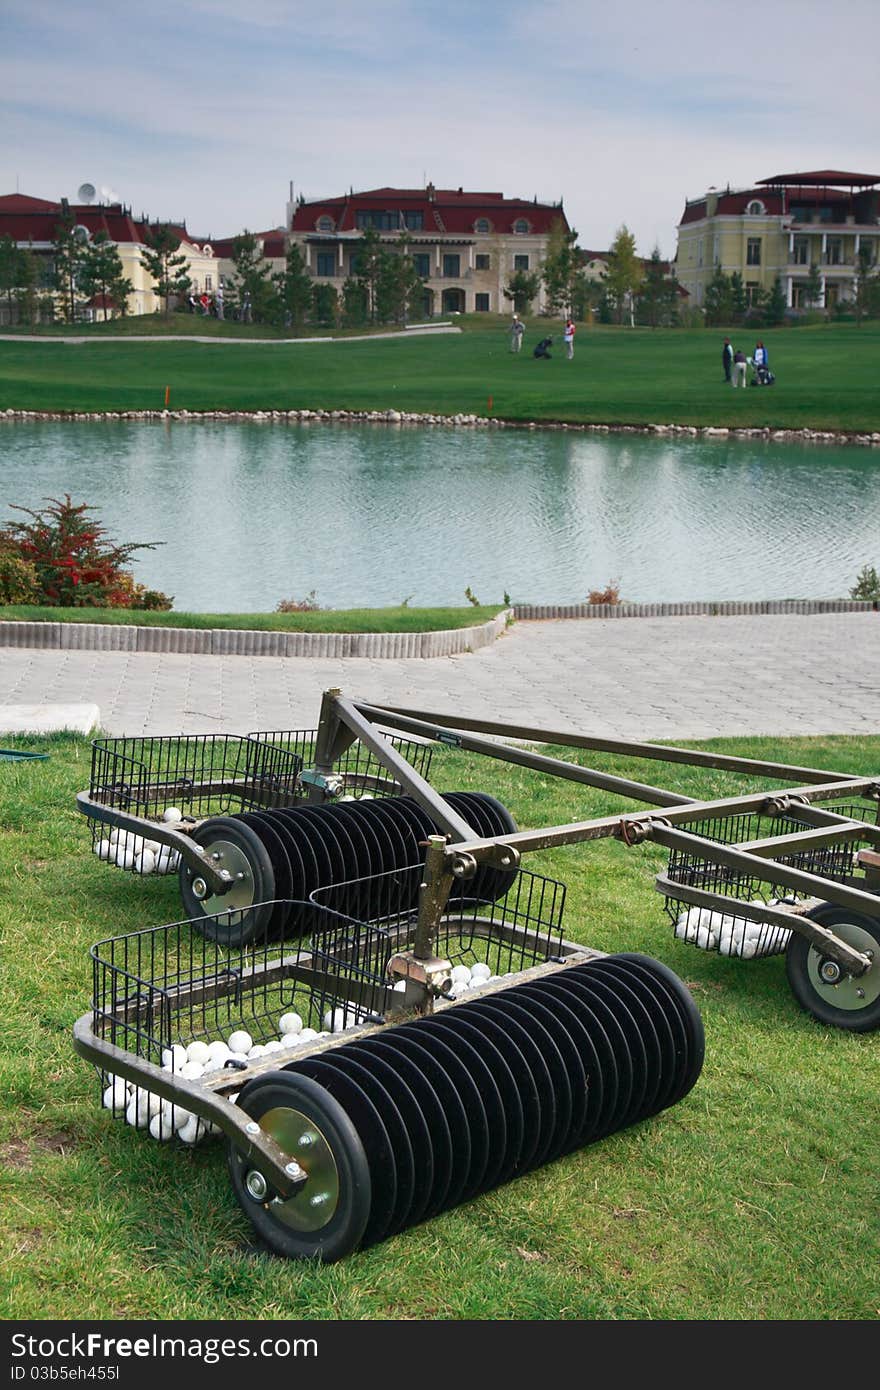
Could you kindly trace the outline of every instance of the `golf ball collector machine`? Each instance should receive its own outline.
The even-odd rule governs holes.
[[[151,839],[177,855],[186,921],[102,941],[93,948],[93,1009],[74,1025],[74,1047],[107,1080],[169,1106],[169,1134],[176,1128],[175,1107],[226,1134],[232,1187],[258,1233],[278,1254],[334,1260],[678,1102],[698,1080],[703,1058],[703,1024],[685,986],[651,957],[598,952],[562,937],[563,885],[526,872],[520,860],[528,852],[612,837],[631,847],[653,840],[671,851],[668,869],[656,878],[679,937],[709,946],[737,955],[785,954],[789,983],[799,1003],[823,1023],[863,1032],[880,1025],[880,829],[877,824],[878,780],[801,767],[378,706],[325,692],[308,768],[279,735],[251,736],[262,752],[243,778],[222,774],[223,792],[255,810],[170,823],[157,819],[169,799],[201,806],[199,780],[127,770],[124,786],[97,776],[78,798],[97,848],[109,831]],[[651,807],[542,829],[519,830],[504,807],[485,793],[438,793],[428,780],[431,745],[446,745],[617,794]],[[534,743],[609,752],[781,781],[781,787],[704,802],[532,750]],[[190,1080],[160,1063],[174,1041],[223,1036],[234,1024],[267,1039],[285,1008],[316,1024],[301,1043],[289,1037]],[[455,964],[477,956],[489,967],[466,988],[457,986]]]

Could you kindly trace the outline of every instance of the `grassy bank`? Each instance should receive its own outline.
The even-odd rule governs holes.
[[[138,611],[115,609],[75,608],[54,608],[18,605],[0,606],[0,620],[42,622],[97,623],[115,625],[201,629],[226,629],[272,631],[301,631],[321,633],[374,633],[443,631],[475,626],[489,621],[501,611],[502,604],[449,608],[418,609],[401,606],[389,608],[353,610],[322,610],[291,613],[245,613],[241,614]]]
[[[530,321],[522,354],[509,353],[505,320],[481,316],[462,321],[462,335],[405,338],[403,334],[377,341],[255,345],[180,343],[117,343],[95,340],[81,346],[52,343],[0,342],[0,407],[44,411],[162,410],[170,386],[170,407],[195,411],[317,408],[362,410],[390,408],[440,414],[463,412],[521,420],[634,424],[657,423],[866,431],[879,429],[880,323],[762,331],[777,382],[774,387],[734,391],[723,382],[720,353],[724,330],[649,330],[580,325],[571,363],[562,354],[560,326],[549,320]],[[534,361],[530,347],[547,332],[556,337],[555,355],[551,361]],[[753,336],[730,329],[733,341],[751,351]]]
[[[71,1319],[497,1319],[828,1320],[876,1318],[878,1281],[870,1253],[876,1210],[876,1037],[825,1029],[799,1010],[787,988],[782,958],[743,962],[706,954],[675,940],[652,881],[665,856],[654,845],[631,850],[609,840],[527,857],[526,866],[568,884],[565,933],[604,950],[642,950],[665,961],[689,984],[705,1023],[707,1048],[704,1071],[694,1091],[674,1108],[330,1268],[289,1264],[261,1253],[233,1196],[220,1143],[194,1151],[152,1142],[99,1109],[92,1072],[71,1050],[71,1027],[91,1002],[90,944],[101,938],[180,917],[179,892],[173,879],[139,879],[112,869],[92,855],[73,795],[88,785],[89,748],[84,740],[60,736],[23,745],[52,755],[47,762],[1,764],[0,859],[3,863],[0,1058],[0,1317]],[[501,796],[524,827],[619,810],[619,798],[492,763],[473,769],[462,754],[438,749],[433,780],[438,787],[481,788]],[[880,739],[714,740],[732,753],[880,775]],[[723,795],[742,785],[732,774],[652,766],[650,781],[666,779],[688,796]],[[623,776],[645,779],[645,765],[593,754],[590,760]]]

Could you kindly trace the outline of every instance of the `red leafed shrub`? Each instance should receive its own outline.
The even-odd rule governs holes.
[[[0,535],[0,548],[21,558],[35,574],[39,595],[34,601],[45,606],[62,607],[97,607],[139,609],[171,609],[173,599],[136,583],[132,574],[124,567],[136,551],[155,548],[158,543],[116,543],[108,537],[105,528],[89,516],[96,509],[84,504],[74,505],[68,493],[63,499],[44,498],[49,505],[40,511],[18,506],[12,508],[28,516],[30,521],[12,521]]]
[[[611,578],[604,590],[590,590],[587,599],[587,604],[615,605],[621,602],[619,585],[621,580]]]

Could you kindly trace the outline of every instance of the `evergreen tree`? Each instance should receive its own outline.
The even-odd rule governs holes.
[[[368,306],[366,289],[359,279],[348,277],[342,287],[342,315],[344,324],[349,327],[361,327],[367,323],[368,315]]]
[[[741,324],[744,320],[748,307],[748,298],[742,277],[738,271],[734,271],[730,278],[730,293],[731,321],[736,324]]]
[[[103,317],[107,320],[107,305],[109,301],[124,317],[128,306],[128,296],[135,290],[132,282],[125,276],[123,264],[116,245],[105,231],[97,232],[89,244],[85,247],[79,279],[80,288],[87,297],[101,297],[103,301]]]
[[[818,306],[822,296],[822,278],[818,262],[811,262],[810,270],[803,288],[803,299],[807,306],[812,308]]]
[[[624,224],[618,230],[609,252],[607,274],[605,278],[606,295],[616,308],[618,323],[622,324],[628,312],[633,323],[632,308],[634,301],[640,290],[643,277],[641,262],[636,254],[635,237]]]
[[[240,306],[243,320],[249,322],[263,323],[270,322],[279,316],[280,300],[277,281],[273,279],[268,265],[264,262],[261,247],[255,235],[246,230],[234,239],[231,258],[234,266],[233,292]]]
[[[75,322],[78,287],[78,277],[82,266],[87,237],[76,227],[66,202],[62,201],[62,219],[56,227],[53,248],[55,285],[62,297],[63,315],[66,323]]]
[[[329,327],[335,326],[337,314],[338,298],[336,288],[331,284],[324,282],[315,282],[312,288],[312,317],[314,322],[320,326]]]
[[[5,300],[8,322],[12,324],[15,318],[15,311],[17,303],[17,292],[20,287],[21,274],[20,253],[15,240],[9,236],[2,236],[0,240],[0,295]]]
[[[32,250],[20,249],[19,254],[19,270],[18,274],[19,284],[16,294],[20,321],[32,326],[38,323],[40,318],[39,296],[38,292],[41,268],[39,259]]]
[[[880,281],[877,276],[877,268],[873,256],[873,249],[870,243],[863,241],[860,245],[856,262],[855,292],[853,303],[857,325],[861,324],[863,318],[875,315],[880,309]]]
[[[158,225],[148,235],[146,247],[142,250],[142,257],[148,273],[153,280],[155,293],[164,301],[164,314],[169,315],[171,297],[183,298],[190,292],[191,284],[186,256],[179,250],[181,243],[179,235],[166,225]]]
[[[379,282],[383,272],[385,255],[378,230],[372,225],[365,229],[358,245],[355,276],[361,285],[365,295],[368,321],[374,323],[377,319]]]
[[[645,267],[644,277],[639,296],[638,305],[639,321],[655,328],[663,324],[663,311],[666,298],[665,282],[666,275],[659,248],[656,244]]]
[[[517,269],[513,274],[503,290],[504,297],[513,302],[513,307],[516,313],[521,314],[529,313],[532,302],[538,294],[540,283],[539,274]]]
[[[705,321],[708,327],[731,323],[733,313],[732,292],[730,278],[717,266],[706,288],[704,303]]]
[[[313,280],[306,268],[299,246],[295,243],[291,243],[287,251],[285,271],[276,278],[277,290],[285,316],[296,332],[300,332],[312,303],[312,294]]]
[[[544,285],[547,310],[549,314],[566,314],[573,312],[575,301],[582,305],[584,300],[583,273],[577,247],[577,234],[575,230],[567,231],[561,218],[556,218],[551,225],[545,258],[540,273]]]
[[[787,305],[781,279],[777,277],[774,282],[767,299],[765,307],[765,315],[766,323],[770,326],[778,326],[784,322]]]
[[[376,317],[381,322],[393,322],[404,324],[410,317],[420,317],[424,285],[416,271],[410,250],[408,239],[404,233],[399,240],[395,249],[383,250],[380,256],[376,287]]]

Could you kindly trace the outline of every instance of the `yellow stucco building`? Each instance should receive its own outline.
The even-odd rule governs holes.
[[[854,297],[862,255],[868,254],[876,267],[880,245],[879,176],[832,170],[776,175],[746,189],[711,189],[701,198],[687,202],[678,227],[677,277],[697,307],[704,304],[706,288],[717,269],[742,276],[749,303],[761,292],[768,292],[779,277],[788,308],[795,311],[809,307],[825,309]],[[818,271],[818,297],[812,303],[806,285],[814,265]]]

